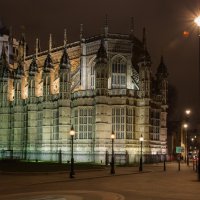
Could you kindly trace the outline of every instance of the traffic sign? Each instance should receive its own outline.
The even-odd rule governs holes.
[[[179,146],[177,146],[176,149],[176,153],[180,153],[184,152],[184,148]]]

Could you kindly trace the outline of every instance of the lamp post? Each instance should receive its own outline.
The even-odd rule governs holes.
[[[198,116],[197,120],[198,118],[198,123],[200,123],[200,15],[198,16],[194,19],[194,21],[198,28],[198,38],[199,42],[198,40],[199,46],[199,50],[198,54],[199,52],[198,65],[198,110],[197,114]]]
[[[74,171],[74,165],[73,150],[73,140],[75,133],[73,126],[72,124],[70,132],[71,138],[71,159],[70,174],[70,178],[74,178],[73,174],[74,175],[75,174]]]
[[[188,124],[185,123],[183,126],[185,130],[185,160],[187,164],[187,166],[189,166],[189,162],[188,151],[188,134],[187,127],[188,129]]]
[[[164,162],[163,170],[166,171],[166,154],[164,155],[164,159],[163,164]]]
[[[200,180],[200,150],[199,148],[198,157],[198,165],[197,176],[199,182]]]
[[[115,135],[113,131],[111,135],[112,145],[112,151],[111,164],[111,169],[110,173],[113,174],[115,174],[114,163],[114,143]]]
[[[143,171],[142,160],[142,144],[144,140],[143,135],[142,137],[142,133],[140,137],[141,138],[139,138],[141,150],[140,155],[140,160],[139,171]]]
[[[193,170],[195,170],[195,165],[193,153],[194,149],[193,150],[194,146],[194,138],[193,137],[191,138],[192,144],[192,149],[191,147],[192,151],[192,158],[193,166]]]

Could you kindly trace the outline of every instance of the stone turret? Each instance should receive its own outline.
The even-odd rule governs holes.
[[[51,85],[54,80],[52,80],[52,78],[51,74],[54,69],[54,67],[53,62],[51,57],[52,43],[52,36],[50,33],[49,40],[49,48],[47,56],[44,63],[43,74],[43,88],[44,94],[43,94],[45,101],[47,101],[51,100],[51,96],[52,92],[51,89]]]
[[[70,62],[69,57],[67,51],[67,38],[66,31],[65,29],[64,38],[64,47],[62,55],[60,61],[60,66],[59,64],[60,70],[59,76],[60,82],[60,98],[63,99],[68,99],[70,98],[70,94],[71,90],[70,91],[71,86],[71,82],[70,67]]]
[[[163,100],[163,103],[166,104],[167,102],[168,86],[168,80],[167,82],[168,75],[167,68],[165,64],[164,65],[164,60],[162,55],[161,58],[159,66],[158,66],[156,75],[157,81],[157,88],[158,86],[157,90],[158,94],[162,96]]]
[[[96,60],[95,70],[96,72],[95,76],[96,88],[96,95],[102,96],[106,96],[107,95],[108,85],[108,59],[106,50],[104,45],[104,41],[102,38],[101,42],[100,47],[97,53]]]
[[[146,41],[146,32],[144,27],[143,32],[143,49],[140,55],[139,61],[138,66],[139,64],[139,73],[140,85],[139,83],[140,96],[144,98],[145,97],[149,98],[150,96],[150,91],[151,73],[151,60],[149,54],[147,50]]]

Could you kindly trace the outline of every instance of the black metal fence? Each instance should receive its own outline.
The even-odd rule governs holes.
[[[69,152],[63,152],[60,150],[56,152],[43,152],[37,151],[39,152],[34,152],[28,151],[26,156],[26,160],[35,161],[50,161],[54,162],[65,163],[70,162],[71,157],[71,153]],[[111,161],[111,153],[110,155],[107,151],[104,153],[89,153],[91,152],[85,153],[74,153],[74,158],[75,162],[92,162],[102,164],[109,165]],[[141,154],[130,154],[129,155],[127,151],[124,153],[115,153],[114,155],[115,163],[119,165],[130,164],[139,163],[140,158]],[[156,163],[163,162],[165,158],[165,154],[154,154],[156,155],[148,154],[143,154],[142,156],[144,164],[145,163]],[[2,159],[24,159],[23,152],[19,151],[8,151],[3,150],[0,154]],[[168,160],[167,157],[166,155],[166,160]]]

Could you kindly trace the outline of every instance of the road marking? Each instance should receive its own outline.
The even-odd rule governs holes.
[[[89,200],[89,199],[93,200],[96,196],[96,199],[105,200],[124,200],[125,198],[121,194],[110,192],[100,191],[80,190],[71,190],[67,191],[54,191],[46,192],[48,191],[42,192],[36,192],[24,193],[5,195],[1,196],[2,199],[11,200],[15,199],[16,200],[81,200],[85,199],[85,198]]]

